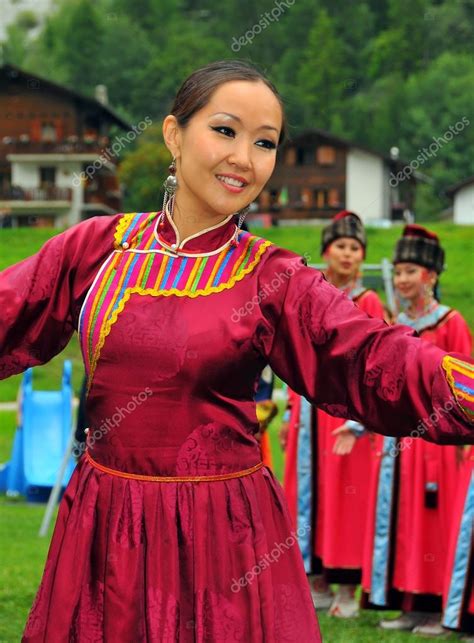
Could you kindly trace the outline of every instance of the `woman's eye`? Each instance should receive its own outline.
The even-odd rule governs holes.
[[[267,149],[276,149],[276,145],[273,141],[264,139],[265,140],[261,140],[257,141],[257,144],[259,147],[263,147]]]
[[[229,127],[225,126],[218,126],[216,127],[212,127],[213,130],[217,132],[221,133],[229,137],[235,136],[235,133],[233,129]]]

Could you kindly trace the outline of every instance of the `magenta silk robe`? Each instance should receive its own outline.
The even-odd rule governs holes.
[[[319,632],[301,559],[282,490],[268,469],[257,467],[260,460],[254,394],[260,372],[267,363],[291,388],[332,413],[361,420],[368,426],[394,434],[407,431],[450,400],[450,411],[428,426],[427,437],[440,442],[472,442],[471,408],[446,372],[457,374],[440,349],[416,339],[407,328],[391,328],[363,313],[297,256],[244,232],[235,248],[228,244],[236,228],[232,218],[181,241],[169,219],[159,232],[156,212],[90,219],[51,239],[39,253],[0,274],[0,378],[47,361],[64,348],[76,328],[79,332],[89,386],[87,409],[93,440],[80,460],[62,500],[41,584],[24,631],[23,642],[105,641],[136,642],[153,641],[319,641]],[[201,476],[230,474],[255,467],[253,474],[216,481],[198,481]],[[168,482],[127,478],[127,474],[168,477]],[[193,477],[198,480],[181,482],[172,477]],[[177,257],[170,244],[179,245]]]

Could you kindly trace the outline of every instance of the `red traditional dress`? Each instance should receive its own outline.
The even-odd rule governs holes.
[[[453,502],[459,483],[461,453],[457,447],[432,444],[420,439],[405,438],[397,443],[394,439],[376,437],[378,459],[373,474],[370,496],[370,510],[366,536],[364,563],[363,588],[367,594],[364,602],[379,607],[399,607],[405,611],[427,611],[440,612],[445,574],[449,535],[454,517]],[[471,350],[471,337],[467,324],[458,312],[443,305],[437,305],[434,310],[414,320],[403,313],[399,315],[398,322],[409,325],[416,329],[424,341],[429,342],[447,351],[455,351],[469,357]],[[413,436],[417,436],[417,427],[411,427],[415,430]]]
[[[474,632],[474,447],[470,447],[462,466],[458,488],[454,502],[454,518],[451,531],[447,559],[448,563],[443,596],[443,614],[442,625],[447,628]]]
[[[23,635],[23,642],[104,641],[134,642],[319,641],[317,621],[282,489],[268,469],[261,466],[254,396],[259,374],[266,364],[295,390],[328,411],[361,420],[394,435],[429,415],[435,406],[450,403],[450,412],[429,426],[427,437],[441,441],[472,442],[474,407],[459,386],[470,382],[471,366],[414,337],[408,328],[388,328],[378,320],[370,319],[298,257],[246,232],[240,234],[235,248],[230,243],[236,229],[232,217],[183,241],[168,217],[163,230],[157,230],[157,212],[92,218],[51,239],[38,254],[0,273],[0,378],[45,362],[63,349],[78,328],[88,379],[87,413],[90,423],[88,442],[62,500],[42,580]]]
[[[331,434],[335,429],[345,424],[345,420],[330,415],[319,409],[309,410],[306,402],[289,389],[290,423],[285,462],[284,487],[294,525],[300,528],[308,524],[312,528],[305,531],[300,540],[307,573],[324,571],[328,581],[356,584],[360,582],[363,552],[363,539],[366,519],[368,486],[369,482],[367,474],[372,456],[371,436],[367,433],[361,434],[349,455],[337,455],[332,452],[337,437]],[[375,292],[364,288],[358,284],[347,295],[362,310],[373,317],[384,318],[383,305]],[[313,468],[308,468],[308,451],[313,452]]]

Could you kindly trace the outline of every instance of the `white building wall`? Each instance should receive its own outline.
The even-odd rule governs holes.
[[[474,183],[473,183],[458,190],[454,198],[454,222],[460,224],[467,224],[474,225]]]
[[[346,165],[346,208],[360,215],[363,221],[389,219],[389,188],[383,159],[363,150],[353,148],[348,151]]]
[[[19,186],[23,188],[38,188],[40,185],[40,178],[39,165],[29,163],[13,162],[11,166],[11,181],[13,186]]]
[[[81,221],[81,212],[84,199],[84,189],[83,182],[78,180],[82,170],[83,161],[56,161],[52,162],[44,159],[40,161],[12,161],[11,168],[12,185],[18,186],[26,189],[40,187],[40,167],[56,167],[56,176],[55,185],[59,188],[68,188],[72,189],[72,199],[70,211],[57,222],[58,225],[73,225]]]
[[[81,213],[84,197],[84,187],[83,182],[77,179],[81,175],[83,162],[71,162],[56,163],[56,183],[57,187],[72,188],[72,199],[71,210],[68,216],[68,225],[73,225],[80,222],[81,218]]]

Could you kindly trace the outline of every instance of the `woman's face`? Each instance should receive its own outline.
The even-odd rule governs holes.
[[[402,298],[412,301],[417,300],[427,285],[434,286],[436,279],[436,273],[416,264],[415,263],[397,263],[394,267],[394,286]]]
[[[359,269],[364,257],[364,252],[363,247],[359,241],[353,238],[345,237],[341,237],[332,242],[325,251],[324,258],[328,265],[329,270],[343,277],[350,278],[357,275]]]
[[[221,219],[240,210],[255,200],[270,177],[275,166],[277,145],[282,125],[282,110],[278,100],[270,89],[262,82],[230,81],[218,87],[212,95],[208,104],[193,116],[185,128],[178,127],[175,116],[169,116],[165,119],[163,127],[165,141],[172,154],[176,157],[178,188],[176,201],[181,211],[202,212]]]

